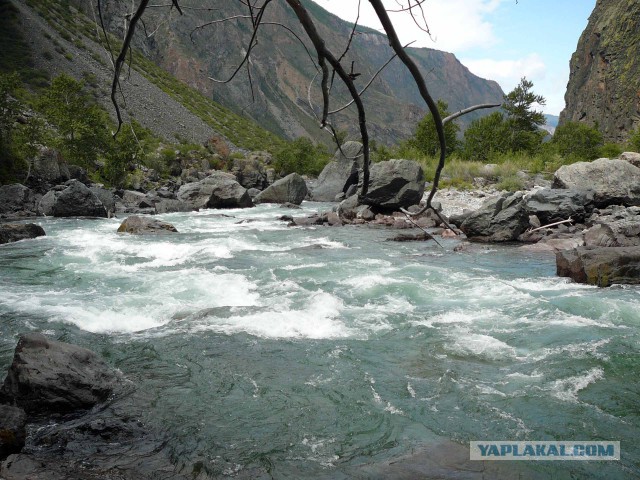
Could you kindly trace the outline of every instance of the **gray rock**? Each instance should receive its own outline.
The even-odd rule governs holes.
[[[139,203],[145,198],[145,194],[137,191],[129,190],[125,190],[122,195],[122,200],[125,205],[130,206],[139,206]]]
[[[255,188],[261,190],[265,189],[269,185],[266,170],[263,163],[255,156],[249,159],[236,159],[233,163],[232,172],[235,176],[237,180],[244,188],[249,189]]]
[[[114,192],[100,187],[90,187],[90,191],[98,198],[108,212],[112,212],[112,213],[116,211],[116,200]]]
[[[346,193],[350,186],[359,184],[359,172],[362,168],[363,157],[362,155],[362,143],[350,141],[342,145],[341,149],[337,150],[332,161],[327,164],[319,176],[311,195],[314,201],[320,201],[333,202],[336,196],[341,193]]]
[[[594,204],[599,207],[605,207],[609,205],[620,204],[627,206],[640,205],[640,169],[627,161],[601,158],[592,162],[583,162],[562,166],[555,174],[553,188],[561,188],[583,190],[594,189]]]
[[[623,160],[628,162],[635,166],[640,168],[640,153],[632,152],[623,152],[619,157],[620,160]]]
[[[33,160],[32,167],[32,175],[41,180],[48,183],[61,183],[71,179],[69,168],[63,160],[59,151],[46,147],[41,147]]]
[[[51,340],[40,334],[32,333],[21,336],[16,347],[13,360],[3,384],[0,394],[7,402],[22,408],[29,414],[66,413],[89,408],[106,399],[112,391],[118,380],[117,376],[95,353],[77,346]]]
[[[542,225],[547,225],[559,221],[565,220],[571,217],[574,221],[580,222],[584,221],[586,215],[592,211],[593,207],[594,193],[592,190],[555,189],[539,189],[530,194],[525,195],[524,205],[529,215],[534,215],[538,218]]]
[[[53,207],[59,195],[68,186],[64,185],[57,185],[50,190],[41,198],[37,204],[36,211],[37,214],[43,216],[53,216]]]
[[[69,174],[69,178],[77,180],[85,184],[85,185],[89,185],[91,182],[85,169],[79,166],[75,165],[69,165],[68,168]]]
[[[640,247],[581,247],[571,250],[563,250],[556,254],[557,275],[571,278],[576,282],[594,285],[601,287],[607,287],[613,284],[640,284]]]
[[[252,200],[258,195],[260,194],[261,190],[254,188],[249,188],[247,191],[247,192]]]
[[[516,240],[525,230],[529,224],[529,214],[525,209],[522,191],[511,194],[506,194],[486,200],[478,210],[469,214],[465,220],[461,223],[460,228],[470,240],[482,242],[503,242]]]
[[[307,195],[307,188],[306,183],[302,177],[296,173],[293,173],[275,182],[255,197],[255,203],[291,203],[295,205],[300,205]]]
[[[608,247],[636,246],[640,245],[640,208],[633,207],[612,206],[593,214],[589,220],[589,224],[592,224],[591,228],[585,231],[584,236],[585,245],[589,246]]]
[[[26,186],[19,184],[13,184],[0,186],[0,214],[10,214],[20,212],[22,211],[35,212],[36,197],[32,191]]]
[[[177,194],[177,198],[182,201],[192,205],[195,209],[208,208],[245,208],[253,206],[253,203],[245,188],[240,185],[235,179],[234,175],[222,172],[214,172],[212,175],[200,181],[186,184],[180,187]]]
[[[32,223],[27,224],[0,224],[0,244],[5,244],[27,239],[31,239],[46,235],[42,227]]]
[[[369,188],[366,196],[360,199],[361,203],[376,207],[383,210],[393,211],[408,207],[419,203],[424,193],[424,173],[422,167],[416,162],[408,160],[397,159],[376,163],[371,166]]]
[[[56,196],[54,204],[52,208],[52,215],[56,217],[77,217],[81,216],[90,217],[107,217],[107,212],[103,204],[93,192],[84,184],[76,180],[71,180],[66,183],[67,187]]]
[[[155,214],[161,214],[179,212],[188,212],[193,211],[192,205],[186,203],[179,200],[173,199],[164,199],[155,203]]]
[[[26,436],[26,413],[20,408],[7,405],[0,405],[0,460],[6,459],[9,455],[18,453],[24,447]]]
[[[152,218],[135,216],[130,216],[122,222],[117,231],[119,233],[126,233],[138,235],[159,234],[163,234],[178,233],[177,229],[169,223]]]

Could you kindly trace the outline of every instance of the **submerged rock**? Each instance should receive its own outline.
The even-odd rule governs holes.
[[[112,391],[118,380],[117,376],[95,353],[77,346],[51,340],[40,334],[32,333],[21,336],[16,348],[13,360],[0,392],[0,398],[6,402],[19,407],[31,414],[66,413],[89,408],[106,399]]]
[[[576,282],[606,287],[616,284],[640,284],[640,247],[581,247],[571,250],[560,251],[556,255],[557,276],[572,278]]]
[[[177,229],[171,224],[166,222],[151,218],[135,216],[130,216],[122,222],[117,231],[119,233],[126,233],[138,235],[159,234],[163,234],[178,233]]]
[[[277,181],[260,193],[254,199],[255,203],[278,203],[283,204],[287,203],[296,205],[300,205],[307,195],[307,188],[306,183],[302,177],[296,173],[293,173]]]
[[[0,244],[10,243],[22,240],[35,238],[46,235],[42,227],[32,223],[27,224],[0,224]]]

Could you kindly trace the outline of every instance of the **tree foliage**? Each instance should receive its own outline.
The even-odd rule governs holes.
[[[472,160],[485,161],[489,160],[493,155],[507,152],[511,149],[510,140],[510,131],[509,126],[502,112],[495,112],[489,115],[473,121],[464,134],[464,140],[462,152],[463,158]]]
[[[567,122],[557,128],[552,140],[552,144],[556,147],[559,154],[566,157],[570,156],[582,160],[593,160],[599,155],[599,151],[603,144],[603,137],[599,130],[583,123],[577,122]]]
[[[285,175],[295,172],[301,174],[318,175],[329,161],[329,156],[325,148],[318,145],[314,145],[312,141],[305,137],[301,137],[282,147],[274,154],[275,166],[276,170]]]
[[[66,75],[60,75],[53,80],[51,86],[45,90],[37,103],[40,110],[55,127],[58,132],[55,146],[60,150],[67,161],[88,168],[92,168],[101,152],[105,150],[110,135],[108,126],[109,122],[107,114],[91,100],[90,96],[84,91],[83,84]]]
[[[415,132],[412,138],[408,140],[408,145],[417,149],[423,154],[433,156],[439,152],[440,145],[434,119],[432,113],[427,113],[418,124]],[[458,135],[460,128],[455,122],[449,122],[444,125],[444,129],[447,149],[447,155],[449,155],[458,149],[459,146]],[[440,115],[443,119],[451,113],[448,110],[448,104],[442,100],[438,100],[437,105]]]

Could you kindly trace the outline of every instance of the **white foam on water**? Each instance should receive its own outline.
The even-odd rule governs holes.
[[[569,314],[559,311],[551,317],[544,320],[547,325],[556,325],[568,327],[576,327],[580,328],[587,327],[612,328],[628,328],[623,326],[617,326],[608,322],[607,323],[591,319],[576,315]]]
[[[410,382],[408,382],[407,385],[407,390],[411,397],[412,398],[416,398],[416,393]]]
[[[578,393],[597,381],[604,378],[604,371],[601,367],[596,367],[581,375],[558,380],[557,380],[550,385],[549,390],[553,396],[561,400],[574,403],[579,403]]]
[[[292,271],[310,268],[308,269],[315,268],[322,268],[326,267],[326,263],[312,263],[314,264],[293,265],[289,265],[282,267],[283,270],[288,271]]]
[[[200,269],[185,269],[171,272],[155,272],[147,277],[141,277],[135,289],[129,290],[120,288],[73,291],[69,289],[41,291],[36,296],[20,295],[5,295],[2,302],[13,310],[47,318],[51,320],[74,324],[81,329],[95,333],[134,333],[159,327],[168,324],[176,313],[185,311],[196,311],[208,308],[224,306],[252,306],[257,304],[260,298],[255,285],[242,275],[236,274],[210,272]]]
[[[209,330],[227,334],[232,334],[243,332],[260,337],[268,338],[313,339],[342,338],[357,336],[358,332],[346,326],[340,319],[340,314],[344,307],[340,299],[328,293],[319,291],[311,295],[307,304],[304,309],[292,310],[280,309],[259,312],[243,316],[231,316],[227,318],[207,318],[204,323],[192,326],[192,333]]]
[[[361,291],[370,289],[375,287],[396,284],[403,283],[404,280],[378,274],[362,274],[340,281],[340,284],[348,286]]]
[[[608,356],[605,354],[597,350],[611,342],[611,338],[605,338],[591,342],[585,342],[574,344],[563,345],[551,348],[547,347],[530,354],[525,358],[529,361],[540,361],[553,356],[557,356],[564,357],[568,356],[573,359],[580,359],[590,357],[594,357],[603,360],[608,360]]]
[[[508,396],[504,393],[488,385],[484,384],[476,384],[475,386],[479,393],[485,395],[494,395],[502,397]]]
[[[475,356],[495,360],[510,358],[515,358],[516,354],[515,348],[493,337],[488,335],[472,333],[462,330],[458,330],[455,335],[453,342],[446,347],[450,352],[464,356]]]

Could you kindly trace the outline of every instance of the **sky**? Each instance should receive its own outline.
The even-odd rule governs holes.
[[[569,62],[597,0],[426,0],[423,6],[431,36],[418,28],[407,12],[390,14],[402,42],[417,41],[412,46],[427,47],[454,53],[459,60],[475,74],[481,77],[497,81],[506,93],[512,90],[524,75],[534,83],[533,91],[544,96],[548,102],[540,108],[546,113],[558,115],[564,107],[564,95],[569,77]],[[357,14],[358,0],[313,0],[320,5],[345,20],[354,22]],[[368,1],[361,0],[360,24],[382,30]],[[398,8],[398,2],[407,5],[407,0],[384,0],[389,9]]]

